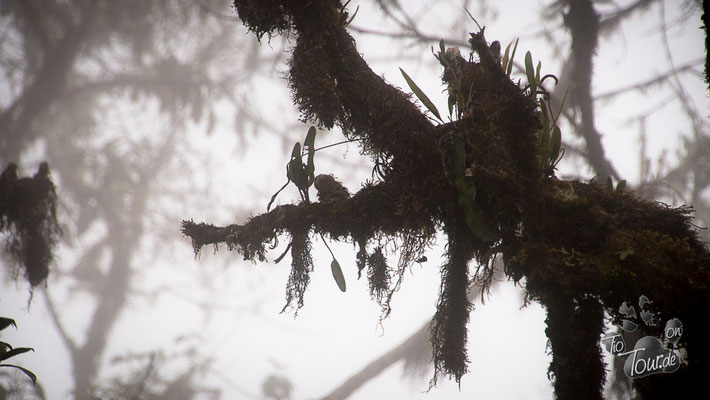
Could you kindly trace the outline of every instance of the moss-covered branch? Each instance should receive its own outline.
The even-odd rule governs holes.
[[[346,135],[363,139],[363,149],[371,155],[384,154],[409,158],[421,144],[416,138],[431,133],[433,126],[410,100],[410,96],[387,84],[382,77],[373,72],[359,54],[354,41],[344,27],[348,17],[339,1],[250,1],[235,1],[235,6],[243,22],[259,36],[288,29],[296,33],[297,39],[290,63],[289,82],[294,94],[294,99],[306,120],[317,120],[328,128],[336,124],[342,126]]]
[[[327,234],[333,239],[358,238],[370,238],[375,232],[387,235],[395,235],[401,232],[414,230],[432,232],[435,226],[433,220],[426,218],[414,218],[409,215],[409,210],[400,211],[400,186],[393,184],[367,185],[352,197],[338,202],[291,205],[281,205],[266,213],[254,217],[241,225],[234,224],[224,227],[217,227],[208,224],[183,221],[181,232],[192,239],[194,248],[197,253],[205,245],[223,243],[243,254],[246,260],[265,261],[266,245],[285,232],[298,232],[308,229]]]
[[[536,90],[510,82],[481,32],[472,34],[470,42],[477,57],[471,61],[443,48],[438,55],[444,69],[443,79],[461,117],[450,123],[434,127],[403,92],[388,85],[365,64],[345,28],[347,13],[335,0],[247,0],[234,2],[241,19],[259,37],[289,30],[297,35],[290,66],[289,82],[303,118],[327,126],[340,125],[348,137],[358,137],[361,148],[379,164],[381,183],[367,185],[351,198],[329,203],[282,205],[243,224],[221,227],[183,221],[183,233],[192,238],[196,251],[206,244],[224,243],[250,260],[265,260],[266,246],[287,233],[291,238],[292,267],[286,294],[287,305],[301,307],[311,268],[309,233],[325,233],[335,240],[350,239],[359,244],[358,268],[368,268],[372,296],[387,308],[392,292],[399,286],[403,269],[414,260],[439,228],[448,234],[448,244],[437,311],[431,326],[435,379],[441,372],[458,380],[467,371],[466,324],[471,306],[465,293],[472,282],[484,290],[490,282],[489,255],[502,252],[508,277],[525,285],[528,299],[540,302],[548,310],[547,331],[554,355],[550,371],[554,373],[557,397],[574,398],[583,389],[589,398],[600,398],[604,372],[597,339],[604,326],[602,309],[619,321],[618,306],[643,294],[656,301],[656,311],[665,318],[678,317],[686,329],[680,344],[687,349],[687,366],[670,376],[646,378],[635,386],[645,393],[657,394],[667,390],[693,391],[709,371],[710,347],[704,337],[710,330],[704,310],[710,300],[710,253],[698,239],[691,222],[690,210],[641,200],[629,193],[590,183],[559,181],[548,170]],[[379,246],[368,254],[367,242],[384,236],[403,238],[401,263],[393,271],[386,265]],[[473,275],[467,266],[474,259],[480,266]]]

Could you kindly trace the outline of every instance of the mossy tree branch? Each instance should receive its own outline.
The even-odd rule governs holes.
[[[289,81],[303,118],[330,127],[338,124],[349,138],[358,138],[363,150],[382,166],[381,183],[367,185],[351,198],[328,204],[283,205],[241,224],[223,228],[183,221],[183,233],[192,238],[196,251],[206,244],[225,243],[251,260],[265,260],[266,246],[285,233],[291,234],[293,264],[287,290],[287,305],[295,301],[300,308],[310,269],[308,232],[327,233],[332,239],[351,239],[361,245],[357,264],[363,268],[369,258],[362,244],[381,235],[407,237],[404,262],[397,266],[400,272],[440,229],[448,234],[447,260],[442,267],[442,283],[437,310],[431,328],[435,377],[442,373],[459,380],[467,370],[466,325],[471,306],[465,294],[471,282],[486,290],[492,274],[487,261],[491,253],[502,252],[507,276],[519,283],[524,277],[528,300],[539,301],[548,310],[548,334],[554,356],[550,371],[554,373],[556,395],[560,398],[580,398],[576,388],[584,381],[585,398],[600,399],[605,375],[597,336],[603,331],[603,309],[617,321],[619,304],[643,294],[656,300],[659,314],[684,321],[684,345],[688,352],[688,366],[669,376],[649,378],[637,386],[645,394],[666,390],[693,390],[708,370],[709,348],[702,336],[710,327],[702,314],[710,298],[710,254],[693,229],[689,209],[674,209],[594,184],[561,181],[547,175],[540,160],[540,125],[536,94],[511,82],[491,53],[482,31],[472,35],[470,42],[479,60],[469,61],[450,52],[438,54],[444,66],[444,82],[461,93],[475,93],[461,105],[462,119],[435,127],[410,101],[409,96],[390,86],[367,66],[344,27],[348,17],[337,0],[235,1],[240,18],[258,37],[290,29],[298,36],[291,60]],[[478,222],[494,233],[488,238],[474,232],[466,208],[478,210]],[[481,266],[474,275],[467,266],[474,258]]]

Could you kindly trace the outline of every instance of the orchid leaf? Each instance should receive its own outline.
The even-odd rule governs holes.
[[[426,95],[416,84],[401,67],[400,70],[405,80],[411,89],[417,97],[425,106],[425,107],[441,121],[443,121],[438,110],[432,101]]]

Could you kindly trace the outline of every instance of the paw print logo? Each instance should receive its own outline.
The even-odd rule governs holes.
[[[645,309],[645,308],[652,303],[645,295],[641,295],[639,299],[639,306],[641,310],[640,315],[642,320],[646,326],[653,327],[657,326],[658,320],[653,312]],[[637,318],[637,314],[633,306],[629,306],[627,302],[623,302],[618,311],[627,318]],[[638,324],[628,319],[624,319],[620,328],[626,332],[631,333],[637,330]]]
[[[637,330],[638,325],[627,318],[638,318],[636,312],[633,306],[627,305],[627,302],[623,302],[618,311],[628,319],[623,319],[622,322],[621,329],[626,332],[631,333]]]
[[[616,356],[628,356],[624,364],[624,372],[630,378],[635,379],[659,373],[673,373],[680,367],[681,359],[679,351],[673,348],[683,333],[682,323],[676,317],[667,321],[664,331],[665,345],[659,338],[652,336],[646,336],[638,340],[635,344],[633,350],[626,351],[626,345],[622,335],[617,333],[606,334],[602,340],[607,351]],[[630,333],[636,331],[639,325],[631,319],[637,319],[636,309],[625,301],[619,308],[619,313],[625,317],[620,326],[623,331]],[[646,309],[652,303],[645,295],[639,297],[640,318],[646,326],[653,327],[658,325],[658,319],[652,311]]]

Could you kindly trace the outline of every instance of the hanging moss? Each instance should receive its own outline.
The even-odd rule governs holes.
[[[472,308],[472,304],[468,297],[468,290],[471,279],[469,275],[468,264],[473,255],[473,249],[466,239],[470,235],[462,235],[461,231],[452,230],[447,231],[448,241],[447,261],[441,268],[441,283],[437,305],[437,309],[430,327],[435,372],[430,384],[432,386],[436,385],[439,373],[451,376],[459,383],[463,375],[468,371],[467,338],[467,325]],[[465,229],[458,224],[458,229]]]
[[[390,289],[391,277],[391,270],[387,263],[381,247],[377,247],[367,259],[368,272],[367,276],[369,284],[370,294],[374,300],[381,304],[385,299]]]
[[[313,263],[311,255],[311,244],[308,235],[308,230],[291,231],[292,242],[291,240],[291,256],[292,260],[291,269],[286,288],[286,304],[281,312],[283,312],[290,306],[296,307],[296,312],[304,305],[304,296],[310,280],[310,274],[313,270]]]
[[[22,269],[24,276],[33,288],[37,286],[47,278],[50,264],[53,260],[53,253],[61,232],[57,219],[57,201],[56,190],[51,178],[47,163],[42,163],[37,172],[32,178],[26,177],[18,179],[17,174],[17,164],[11,163],[6,168],[0,177],[0,232],[7,234],[5,245],[5,251],[17,265],[16,274]]]

